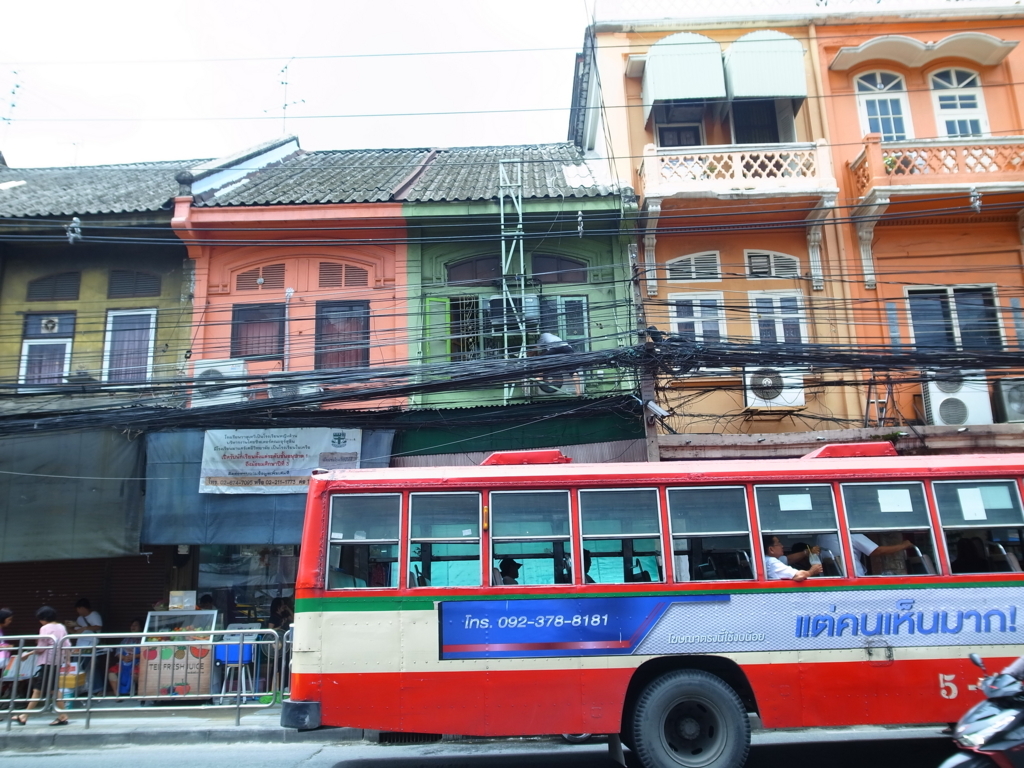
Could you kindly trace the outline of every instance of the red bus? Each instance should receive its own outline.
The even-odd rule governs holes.
[[[298,575],[291,696],[281,720],[292,727],[347,726],[384,731],[489,736],[583,733],[619,735],[647,766],[741,766],[748,750],[751,714],[767,728],[951,722],[979,697],[972,687],[978,673],[965,658],[974,650],[998,664],[1022,654],[1017,612],[1022,594],[1024,454],[899,457],[888,443],[826,446],[801,459],[575,465],[556,451],[495,453],[479,467],[344,470],[314,473],[310,486]],[[799,570],[820,558],[821,573],[803,581],[767,578],[764,539]]]

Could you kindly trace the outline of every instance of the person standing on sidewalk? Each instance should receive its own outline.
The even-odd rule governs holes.
[[[40,659],[31,683],[31,699],[27,708],[30,711],[38,707],[47,682],[56,684],[60,661],[60,643],[68,634],[65,628],[57,619],[57,612],[52,607],[44,605],[35,612],[41,626],[36,649],[21,653],[22,661],[33,655],[39,655]],[[60,726],[68,724],[67,715],[63,712],[64,704],[60,697],[59,687],[57,690],[57,707],[60,711],[50,725]],[[11,717],[13,721],[20,725],[26,725],[28,718],[27,713]]]
[[[78,657],[81,670],[86,673],[86,685],[91,688],[93,693],[102,694],[104,689],[103,674],[106,667],[106,653],[97,648],[96,655],[96,669],[92,669],[93,647],[97,645],[99,640],[91,635],[102,632],[103,628],[103,620],[101,615],[93,609],[88,598],[82,597],[76,602],[75,607],[78,617],[75,622],[64,622],[70,632],[79,635],[75,643],[78,650]]]

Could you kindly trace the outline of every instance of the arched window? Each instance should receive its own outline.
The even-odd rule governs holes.
[[[771,252],[746,251],[748,278],[785,278],[794,279],[800,276],[799,259],[788,255]]]
[[[285,288],[285,264],[274,264],[260,267],[237,274],[235,281],[235,291],[241,291],[268,290],[275,289],[279,290]]]
[[[871,72],[856,77],[856,88],[863,126],[867,133],[880,133],[883,141],[897,141],[912,138],[913,134],[906,95],[906,87],[902,77],[888,72]]]
[[[578,260],[559,256],[534,254],[532,258],[533,269],[532,274],[533,278],[543,284],[565,283],[588,283],[587,264]]]
[[[160,297],[161,292],[161,276],[157,274],[132,270],[111,269],[109,274],[108,287],[108,298]]]
[[[77,272],[66,272],[51,275],[33,280],[28,283],[26,301],[34,301],[78,300],[79,296],[81,273]]]
[[[500,257],[492,255],[475,257],[454,263],[446,266],[446,283],[464,286],[488,286],[502,277]]]
[[[930,79],[937,124],[940,133],[948,137],[967,136],[980,136],[988,132],[988,124],[983,98],[980,80],[976,73],[960,69],[945,69],[932,74]]]
[[[718,252],[709,252],[690,255],[671,260],[666,265],[669,280],[674,282],[681,281],[716,281],[721,279],[719,256]]]
[[[367,287],[369,284],[369,271],[364,268],[351,265],[332,262],[319,262],[319,271],[318,288]]]

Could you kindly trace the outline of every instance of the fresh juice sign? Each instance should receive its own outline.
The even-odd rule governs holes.
[[[142,647],[139,687],[139,695],[161,697],[194,694],[209,694],[211,689],[210,679],[212,668],[212,645],[169,645],[160,644]]]

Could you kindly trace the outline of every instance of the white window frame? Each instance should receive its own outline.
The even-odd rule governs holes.
[[[723,292],[688,292],[686,293],[673,293],[668,295],[669,309],[669,319],[672,334],[678,334],[678,324],[682,319],[676,315],[676,302],[690,300],[695,302],[712,299],[716,301],[717,309],[716,319],[719,325],[719,334],[722,341],[726,340],[728,336],[725,312],[724,296]],[[703,328],[698,328],[705,318],[696,314],[692,319],[695,325],[695,343],[704,343]]]
[[[687,150],[706,145],[706,139],[703,124],[702,122],[659,123],[655,122],[654,127],[655,138],[659,149],[670,149]],[[661,144],[660,139],[660,133],[662,128],[691,128],[696,127],[699,135],[700,143],[695,145],[683,145]]]
[[[744,249],[744,265],[747,279],[753,280],[778,279],[798,280],[802,277],[800,257],[789,254],[762,249]],[[754,275],[751,270],[750,259],[751,255],[768,255],[770,259],[770,275]],[[779,258],[795,262],[796,268],[794,275],[777,275],[777,262]]]
[[[904,122],[905,136],[901,139],[885,139],[883,134],[883,141],[895,141],[910,140],[914,138],[914,130],[911,115],[905,76],[899,73],[885,70],[873,70],[857,74],[853,79],[853,85],[857,100],[858,112],[861,121],[862,135],[871,133],[867,111],[867,101],[876,98],[895,98],[900,101]],[[877,90],[869,92],[861,92],[857,86],[861,78],[872,74],[886,74],[899,78],[903,88],[891,90]]]
[[[665,267],[668,282],[676,284],[685,284],[693,282],[721,282],[722,278],[721,260],[720,251],[703,251],[677,257],[666,262]],[[711,256],[715,261],[715,278],[696,277],[697,271],[693,261],[699,258]],[[690,271],[696,276],[689,278],[672,278],[672,271],[674,267],[690,261]]]
[[[69,376],[71,364],[72,338],[62,338],[50,339],[34,337],[29,339],[24,339],[22,344],[18,378],[19,384],[34,387],[45,388],[55,384],[31,383],[26,382],[28,355],[29,347],[36,345],[63,345],[65,349],[64,365],[62,376],[65,380]]]
[[[1007,346],[1007,330],[1004,323],[1003,312],[999,294],[999,286],[995,284],[957,284],[955,285],[918,285],[904,287],[904,296],[906,311],[906,322],[911,345],[916,347],[917,343],[910,301],[911,294],[932,291],[945,291],[949,302],[950,312],[950,318],[956,350],[960,351],[964,350],[958,316],[956,311],[954,290],[988,290],[992,292],[995,316],[1000,337],[1000,346],[1005,350]]]
[[[116,317],[134,315],[148,315],[151,319],[149,340],[147,353],[146,382],[152,380],[156,336],[157,308],[143,309],[108,310],[105,328],[102,364],[102,381],[109,381],[110,354],[113,328],[113,319]],[[138,384],[141,382],[123,382],[124,385]]]
[[[958,67],[944,67],[928,74],[928,84],[931,91],[933,107],[938,135],[953,138],[972,136],[989,136],[989,125],[980,74],[975,71]],[[967,72],[975,78],[979,85],[966,87],[936,88],[933,80],[937,75],[948,71],[957,72]],[[966,94],[975,96],[977,100],[977,107],[973,109],[942,110],[940,104],[940,95],[951,95]],[[979,134],[950,134],[946,128],[946,121],[950,119],[957,120],[970,120],[975,119],[979,121],[980,130]]]
[[[773,308],[777,308],[777,300],[783,298],[796,298],[798,303],[798,312],[796,316],[799,320],[802,344],[810,343],[809,326],[808,328],[806,299],[802,292],[791,290],[769,290],[767,291],[748,291],[749,310],[751,314],[751,337],[755,342],[760,343],[760,335],[759,316],[756,304],[756,299],[763,298],[771,298],[773,302]],[[782,315],[777,312],[773,314],[775,318],[777,343],[784,343],[784,333],[782,323]]]

